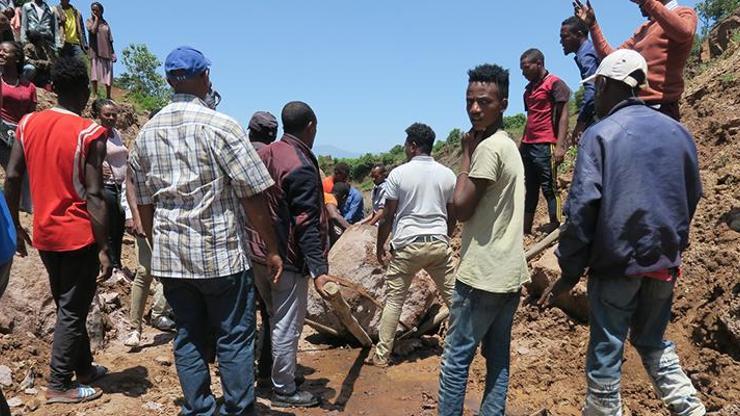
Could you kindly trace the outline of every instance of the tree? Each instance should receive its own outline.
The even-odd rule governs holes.
[[[162,64],[156,56],[143,44],[131,44],[122,51],[122,61],[127,71],[116,79],[117,85],[126,90],[130,98],[146,110],[153,110],[162,107],[168,102],[171,92],[165,78],[158,72]]]
[[[706,0],[698,2],[696,9],[705,27],[707,31],[713,24],[730,15],[740,6],[740,0]]]

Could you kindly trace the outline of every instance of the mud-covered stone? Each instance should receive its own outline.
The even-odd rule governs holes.
[[[354,226],[346,231],[332,249],[329,256],[330,275],[339,277],[360,286],[370,296],[375,299],[382,305],[385,299],[385,272],[376,259],[375,251],[377,228],[372,226]],[[423,320],[432,306],[441,303],[438,299],[436,287],[426,272],[421,271],[414,278],[402,311],[401,321],[411,328],[417,327]],[[371,300],[351,288],[343,287],[342,294],[347,301],[354,316],[362,327],[374,341],[378,339],[378,326],[382,309]],[[309,294],[307,318],[345,334],[351,339],[351,337],[331,310],[331,306],[312,290]],[[399,331],[404,330],[403,326],[399,325]]]
[[[556,246],[546,250],[538,260],[531,264],[531,274],[532,282],[527,288],[529,293],[534,296],[539,297],[549,286],[552,283],[560,277],[561,273],[557,258],[555,254]],[[556,300],[555,305],[561,309],[573,318],[581,322],[586,322],[588,319],[588,304],[585,281],[582,279],[570,293],[562,296]]]

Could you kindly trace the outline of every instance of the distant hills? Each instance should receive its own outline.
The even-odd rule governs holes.
[[[334,159],[339,158],[356,158],[362,155],[360,153],[348,151],[344,149],[331,145],[322,145],[318,144],[313,147],[313,151],[315,155],[320,156],[330,156]]]

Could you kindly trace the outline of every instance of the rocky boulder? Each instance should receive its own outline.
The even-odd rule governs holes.
[[[377,340],[379,323],[385,298],[385,271],[377,261],[375,251],[377,228],[372,226],[354,226],[346,231],[333,247],[329,255],[330,274],[343,280],[342,294],[360,325],[373,340]],[[399,325],[398,331],[404,331],[408,328],[417,328],[429,314],[430,310],[437,310],[433,306],[442,304],[437,295],[436,287],[431,278],[422,270],[416,275],[408,292],[408,296],[404,305],[401,320],[405,325]],[[320,297],[315,291],[310,291],[308,302],[308,319],[342,334],[348,339],[353,339],[333,312],[329,303]]]
[[[527,289],[529,294],[537,298],[555,281],[559,278],[561,273],[557,258],[555,254],[556,246],[546,250],[540,258],[531,264],[531,275],[532,281]],[[555,302],[555,306],[561,309],[572,318],[580,322],[587,322],[589,312],[585,279],[582,279],[570,293],[561,297]]]

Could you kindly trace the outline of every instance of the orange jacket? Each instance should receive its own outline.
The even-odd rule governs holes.
[[[641,91],[640,98],[650,103],[671,103],[679,100],[684,90],[683,72],[690,54],[697,25],[697,15],[693,8],[685,7],[668,8],[658,0],[645,0],[643,8],[650,14],[650,20],[639,27],[632,37],[618,48],[623,49],[632,49],[641,54],[647,60],[649,71],[648,77],[649,87]],[[595,48],[602,59],[616,50],[609,45],[597,23],[594,23],[590,30]]]

